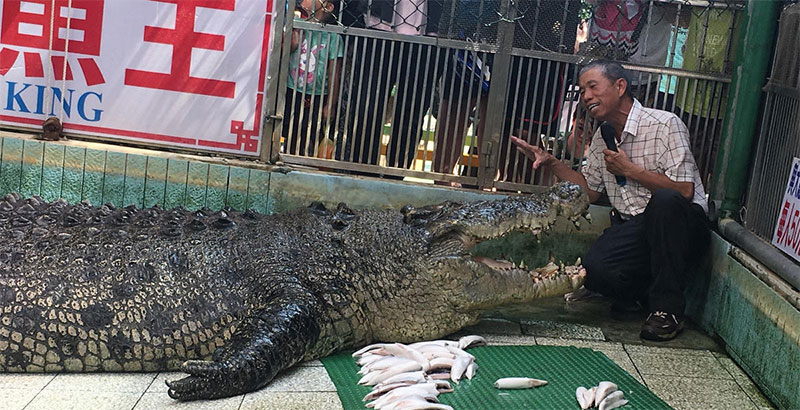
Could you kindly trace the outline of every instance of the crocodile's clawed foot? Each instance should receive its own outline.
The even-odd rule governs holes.
[[[211,399],[232,396],[240,393],[229,383],[222,383],[223,365],[218,362],[195,360],[191,360],[183,363],[180,369],[190,375],[178,380],[170,381],[166,381],[168,388],[168,395],[175,400],[187,401],[202,399]]]

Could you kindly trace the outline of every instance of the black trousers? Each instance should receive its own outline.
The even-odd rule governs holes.
[[[663,311],[679,315],[683,315],[685,306],[684,290],[690,274],[699,266],[709,246],[710,236],[709,222],[701,206],[690,202],[676,191],[667,188],[654,192],[644,212],[626,221],[612,221],[612,226],[604,231],[585,256],[583,263],[587,271],[586,288],[617,300],[628,301],[640,300],[652,311]]]

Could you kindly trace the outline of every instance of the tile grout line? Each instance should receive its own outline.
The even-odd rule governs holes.
[[[46,388],[58,375],[59,374],[55,374],[35,395],[30,399],[30,401],[23,406],[23,410],[29,407],[31,403],[35,400],[36,397],[43,392]]]
[[[137,400],[133,405],[131,408],[131,410],[135,409],[136,407],[150,388],[161,373],[162,372],[155,372],[153,378],[141,394]]]
[[[756,403],[754,398],[747,392],[737,378],[729,371],[727,367],[720,362],[719,357],[714,356],[715,359],[731,377],[736,384],[739,388],[750,401],[754,406],[756,408],[761,408],[758,403]],[[744,372],[743,372],[747,378],[747,380],[753,383],[749,376]],[[735,361],[731,360],[734,365],[738,366]],[[773,404],[767,399],[771,405]]]
[[[627,344],[623,343],[621,343],[622,349],[633,365],[636,371],[645,387],[652,391],[645,378],[643,373],[640,371],[639,367],[636,362],[630,354],[630,353],[627,348]]]

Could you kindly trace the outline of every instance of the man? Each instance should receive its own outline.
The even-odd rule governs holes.
[[[710,239],[706,214],[707,204],[700,176],[690,150],[688,130],[677,116],[669,112],[645,108],[629,94],[627,72],[617,63],[601,60],[591,63],[582,69],[579,76],[582,104],[596,120],[613,125],[618,151],[608,150],[598,130],[592,139],[586,164],[580,173],[541,149],[512,136],[518,150],[534,161],[533,168],[548,167],[558,178],[582,185],[593,203],[606,191],[613,207],[612,224],[592,246],[583,260],[587,275],[585,287],[615,299],[612,309],[631,311],[649,304],[650,313],[642,328],[641,338],[658,341],[671,340],[682,330],[685,302],[683,293],[689,269],[701,259]],[[617,175],[626,178],[625,186],[617,183]]]

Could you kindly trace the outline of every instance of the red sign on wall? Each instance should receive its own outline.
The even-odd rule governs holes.
[[[0,0],[2,4],[0,51],[0,123],[38,128],[47,116],[61,117],[66,131],[123,139],[252,155],[258,155],[261,140],[261,122],[266,69],[271,38],[273,13],[271,0],[137,0],[115,1],[93,0]]]

